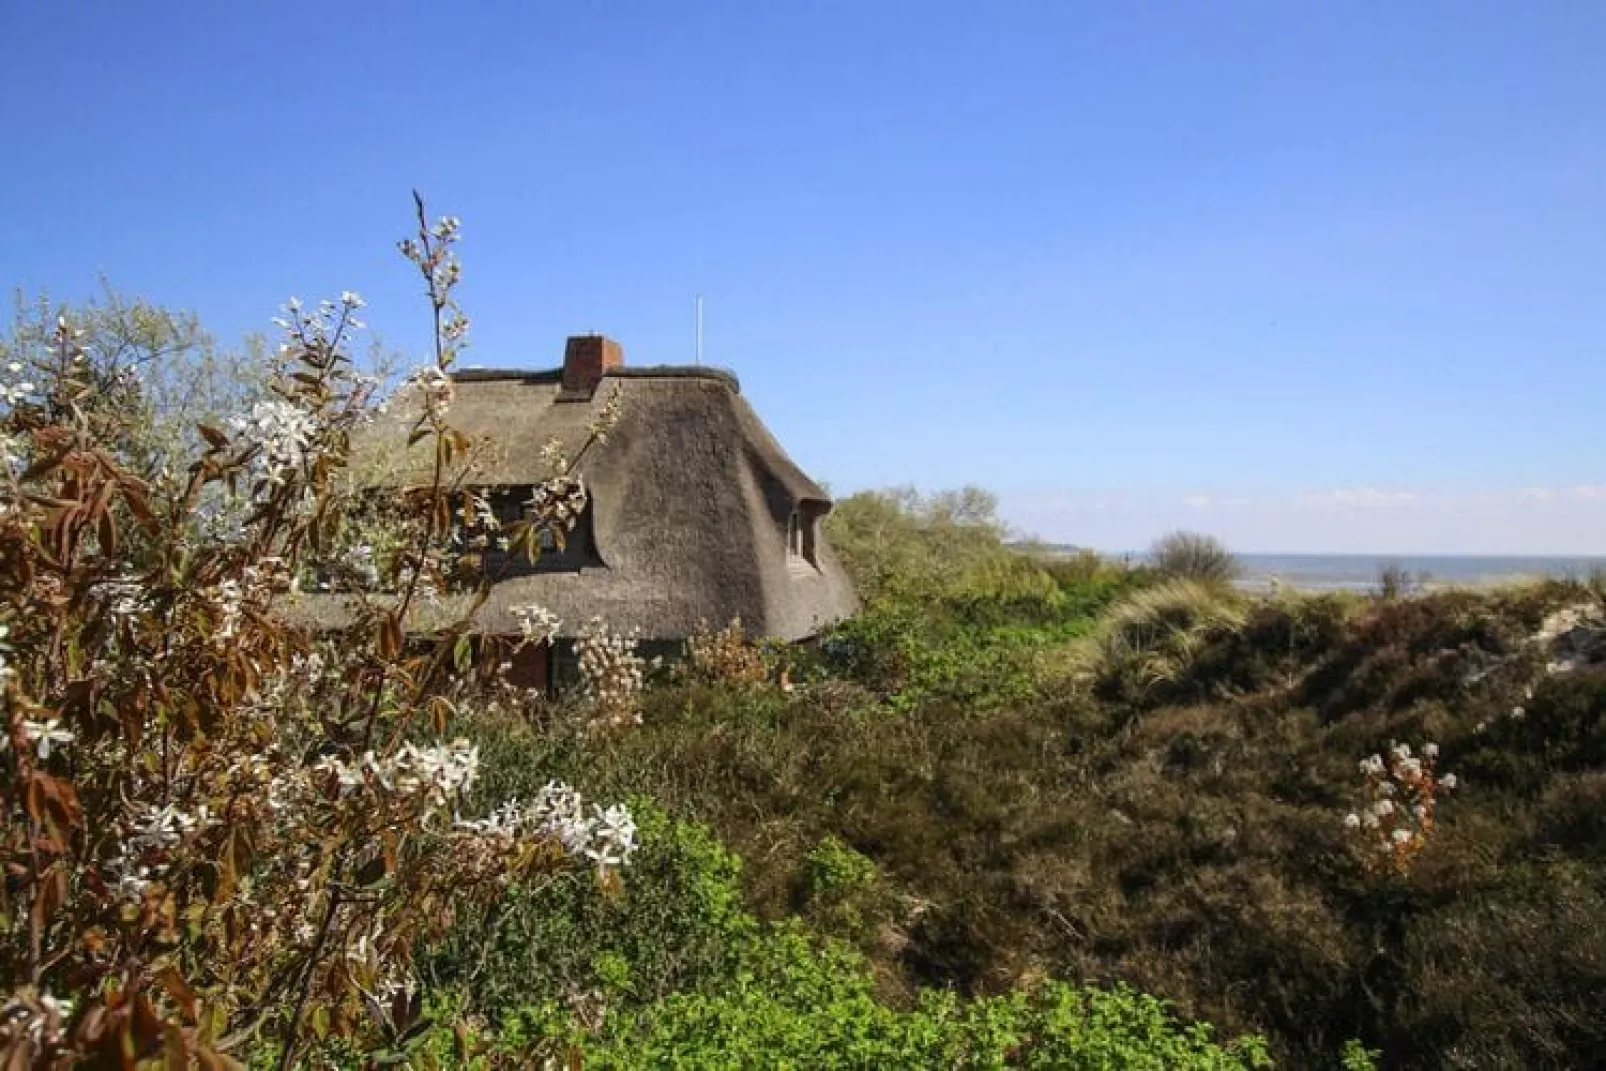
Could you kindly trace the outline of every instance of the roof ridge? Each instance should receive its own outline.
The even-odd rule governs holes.
[[[689,365],[656,365],[652,366],[627,366],[610,369],[603,373],[604,378],[670,378],[705,379],[724,383],[739,394],[741,389],[739,379],[733,371],[721,367]],[[479,382],[516,381],[538,383],[556,383],[562,380],[562,369],[476,368],[460,368],[449,373],[455,382]]]

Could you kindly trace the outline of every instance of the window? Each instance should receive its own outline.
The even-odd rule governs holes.
[[[566,533],[561,548],[551,530],[542,530],[539,535],[541,553],[535,561],[531,562],[521,548],[514,546],[503,548],[494,545],[484,553],[484,566],[487,577],[493,581],[538,573],[572,572],[604,565],[596,549],[592,527],[592,507],[588,500],[575,523]],[[525,518],[525,505],[533,495],[534,487],[525,485],[500,487],[484,493],[504,532]]]
[[[789,515],[786,539],[787,556],[790,563],[815,565],[815,512],[807,506],[799,505]]]

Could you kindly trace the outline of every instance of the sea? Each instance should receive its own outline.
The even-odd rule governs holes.
[[[1244,568],[1243,587],[1265,591],[1274,581],[1303,590],[1374,590],[1378,585],[1380,572],[1386,567],[1396,567],[1411,574],[1412,581],[1425,587],[1452,586],[1484,586],[1544,578],[1588,579],[1595,573],[1606,574],[1606,557],[1563,557],[1418,555],[1238,554]]]

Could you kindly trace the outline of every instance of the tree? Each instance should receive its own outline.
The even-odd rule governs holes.
[[[1207,535],[1177,530],[1164,536],[1152,545],[1149,555],[1152,564],[1161,575],[1213,584],[1229,584],[1242,574],[1242,565],[1217,538]]]

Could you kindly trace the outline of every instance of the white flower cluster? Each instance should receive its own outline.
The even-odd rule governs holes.
[[[1352,831],[1363,831],[1383,855],[1402,868],[1413,853],[1424,845],[1434,823],[1437,792],[1454,790],[1458,783],[1455,774],[1435,775],[1434,766],[1439,754],[1439,747],[1430,741],[1422,746],[1420,755],[1413,754],[1410,745],[1402,743],[1392,743],[1387,756],[1375,754],[1359,761],[1358,768],[1365,781],[1366,801],[1360,810],[1346,815],[1343,824]]]
[[[628,809],[621,805],[606,807],[594,804],[587,807],[580,792],[563,782],[551,781],[544,786],[534,800],[527,804],[515,799],[507,802],[483,819],[457,822],[458,827],[480,835],[517,839],[524,836],[550,837],[559,841],[570,854],[586,857],[604,871],[625,866],[636,849],[637,828]]]
[[[65,1040],[67,1023],[72,1013],[72,1000],[45,993],[35,994],[24,992],[15,994],[0,1005],[0,1050],[21,1051],[13,1046],[17,1041],[24,1041],[37,1052],[59,1045]]]
[[[343,565],[355,574],[361,583],[370,587],[378,586],[381,578],[376,561],[374,549],[370,544],[360,543],[348,548],[343,557]]]
[[[152,804],[134,804],[129,822],[128,839],[134,846],[167,849],[179,843],[191,834],[212,824],[212,817],[207,806],[203,803],[193,815],[170,803],[159,807]]]
[[[215,642],[222,644],[234,638],[242,619],[245,591],[238,580],[230,578],[222,581],[207,591],[209,600],[219,612],[219,621],[212,634]]]
[[[77,737],[72,731],[61,728],[57,719],[41,720],[23,719],[22,724],[23,736],[34,749],[37,757],[41,761],[48,760],[56,745],[64,745],[74,741]],[[4,749],[5,743],[0,740],[0,749]]]
[[[151,601],[142,584],[137,581],[112,580],[94,585],[90,592],[106,607],[106,612],[114,618],[124,618],[148,612],[152,609]]]
[[[488,500],[479,494],[469,493],[468,501],[474,515],[473,524],[477,527],[492,531],[500,530],[501,524]]]
[[[452,530],[452,538],[455,544],[477,550],[483,550],[493,542],[493,533],[502,531],[502,523],[489,501],[481,495],[471,492],[466,495],[464,502],[473,517],[467,522],[467,531],[455,525]],[[504,538],[494,538],[495,545],[505,550],[508,541]]]
[[[118,823],[123,835],[116,854],[106,862],[116,893],[126,902],[138,902],[152,882],[164,878],[168,871],[173,849],[188,838],[217,824],[217,819],[204,803],[193,814],[171,803],[160,805],[134,801]]]
[[[256,402],[248,415],[236,415],[230,422],[235,431],[260,448],[255,460],[256,466],[270,482],[280,484],[304,462],[307,448],[316,432],[316,423],[310,414],[287,400],[270,399]]]
[[[588,431],[598,444],[605,444],[609,435],[617,424],[622,411],[623,390],[621,386],[615,384],[597,415],[588,425]]]
[[[645,662],[637,655],[637,636],[633,633],[614,633],[599,616],[586,624],[576,639],[576,649],[584,693],[609,715],[613,722],[619,724],[640,724],[641,718],[636,703],[643,686]]]
[[[8,433],[0,432],[0,472],[9,475],[18,475],[26,468],[27,460],[26,447],[22,440]]]
[[[405,393],[415,393],[419,395],[426,414],[436,420],[442,419],[449,411],[455,396],[455,384],[449,375],[438,366],[428,365],[416,369],[410,373],[404,381],[401,390]]]
[[[543,527],[561,526],[565,530],[572,529],[586,506],[588,494],[582,478],[562,475],[545,481],[534,488],[531,497],[524,504],[525,514],[536,524]]]
[[[555,436],[549,438],[542,446],[540,453],[543,464],[556,476],[561,476],[567,473],[570,463],[561,440]]]
[[[432,253],[427,253],[424,244],[411,238],[400,241],[398,247],[402,254],[421,268],[429,278],[439,307],[449,306],[448,294],[461,279],[461,266],[449,248],[459,237],[462,223],[458,217],[444,215],[430,229],[430,236],[435,240]]]
[[[382,759],[371,750],[350,764],[332,756],[321,759],[314,767],[315,772],[334,776],[341,797],[352,795],[363,789],[377,788],[388,794],[421,800],[427,807],[443,807],[471,788],[478,775],[479,750],[467,740],[460,738],[446,744],[424,747],[406,743],[392,756]]]
[[[327,348],[343,342],[347,332],[363,329],[366,325],[353,314],[367,304],[356,292],[344,291],[339,303],[326,299],[319,302],[315,309],[307,311],[298,297],[290,297],[281,310],[284,315],[273,319],[273,323],[285,332],[294,343],[311,348]],[[288,343],[279,346],[281,355],[289,353],[293,347]]]
[[[550,645],[556,640],[561,624],[559,617],[552,611],[541,605],[535,603],[514,607],[512,611],[518,621],[523,643],[544,643]]]
[[[10,380],[0,379],[0,401],[11,408],[26,400],[36,388],[33,383],[19,378]],[[23,371],[23,366],[18,362],[13,361],[6,364],[6,371],[10,376],[19,377]]]
[[[437,571],[431,568],[419,569],[412,563],[404,563],[397,572],[397,589],[401,591],[413,590],[417,598],[425,604],[432,606],[439,605],[442,599],[443,591],[441,586],[437,581]]]

